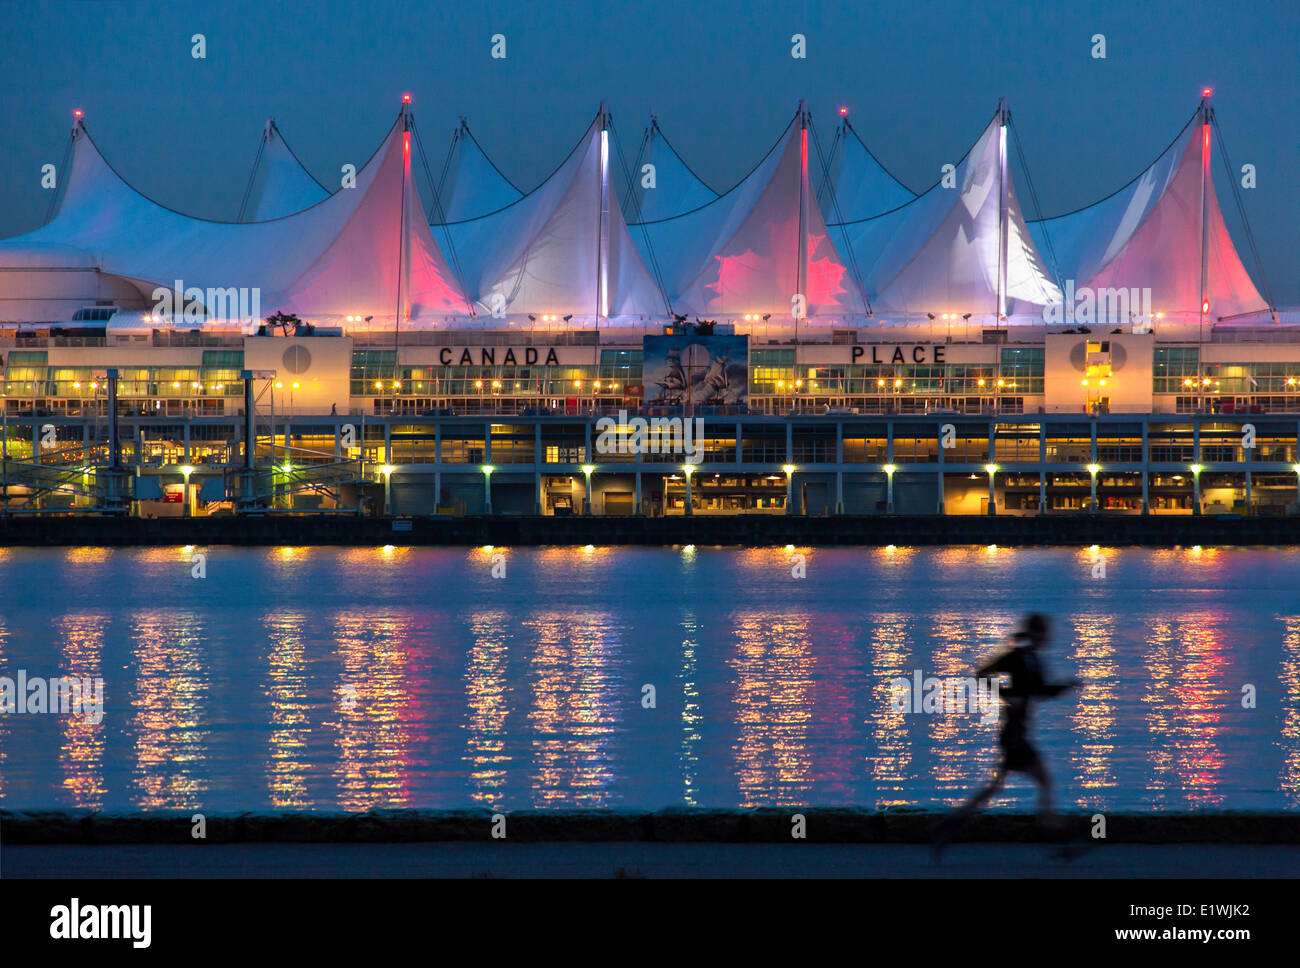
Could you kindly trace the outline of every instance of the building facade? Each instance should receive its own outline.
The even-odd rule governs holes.
[[[363,333],[290,337],[156,330],[73,337],[29,328],[0,334],[3,374],[4,508],[14,512],[120,506],[144,515],[256,511],[430,514],[1125,514],[1287,514],[1296,512],[1300,430],[1300,326],[1105,328],[1016,327],[956,333],[941,319],[930,327],[787,331],[728,325],[597,331]],[[115,465],[131,483],[108,494],[104,473]]]

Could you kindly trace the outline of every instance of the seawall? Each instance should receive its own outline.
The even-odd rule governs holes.
[[[266,514],[262,515],[148,519],[105,516],[0,516],[0,546],[342,545],[347,546],[410,545],[480,546],[603,545],[802,546],[995,544],[1008,546],[1081,545],[1131,546],[1300,545],[1300,517],[1136,516],[1075,515],[1065,516],[837,516],[815,517],[754,515],[647,518],[642,517],[450,516],[400,519],[330,515]]]

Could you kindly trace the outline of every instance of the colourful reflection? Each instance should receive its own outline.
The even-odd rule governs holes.
[[[1074,653],[1082,685],[1071,713],[1072,729],[1078,737],[1077,752],[1071,757],[1077,774],[1076,784],[1080,789],[1073,802],[1081,808],[1108,808],[1112,802],[1107,793],[1117,786],[1115,767],[1117,684],[1121,674],[1114,643],[1114,622],[1108,617],[1081,615],[1072,619],[1075,643]]]
[[[683,699],[681,715],[681,737],[678,760],[681,777],[683,803],[688,806],[699,806],[699,781],[701,768],[699,746],[702,740],[703,718],[698,681],[697,654],[699,646],[699,626],[693,614],[686,614],[681,623],[681,676]]]
[[[333,698],[337,753],[335,771],[340,808],[351,812],[383,807],[408,806],[414,737],[405,720],[404,711],[410,701],[409,657],[405,648],[410,631],[407,619],[382,611],[354,610],[335,615],[333,635],[342,667]]]
[[[102,806],[106,791],[104,773],[104,721],[95,722],[90,715],[71,714],[59,716],[62,729],[60,760],[63,771],[63,787],[75,807],[98,808]],[[91,682],[102,677],[102,658],[106,617],[101,615],[68,615],[55,620],[55,631],[63,643],[61,675]],[[103,696],[106,716],[110,697]]]
[[[1284,631],[1282,645],[1283,652],[1279,677],[1283,699],[1279,745],[1282,747],[1285,759],[1280,780],[1280,787],[1292,808],[1300,806],[1300,616],[1282,616]]]
[[[527,718],[532,735],[532,804],[537,807],[610,805],[616,799],[613,742],[621,709],[625,707],[624,687],[619,679],[621,652],[620,634],[606,614],[590,612],[573,615],[547,613],[523,623],[533,643],[528,671],[533,703]]]
[[[464,760],[467,765],[470,795],[473,800],[494,807],[501,806],[512,756],[507,750],[510,683],[508,679],[509,636],[505,629],[505,612],[475,612],[468,623],[472,641],[464,675],[467,706],[467,736]]]
[[[996,550],[970,548],[816,549],[805,580],[794,580],[789,549],[503,549],[220,549],[203,582],[190,580],[186,549],[9,551],[0,557],[0,588],[74,587],[76,597],[50,612],[52,598],[14,593],[0,605],[0,674],[104,676],[108,708],[103,723],[53,716],[0,716],[0,796],[7,808],[205,809],[532,806],[934,805],[963,797],[986,777],[995,760],[997,726],[974,713],[904,714],[890,709],[889,680],[913,675],[962,678],[998,650],[1026,608],[1048,611],[1058,630],[1046,663],[1054,679],[1079,674],[1085,687],[1036,709],[1032,734],[1057,784],[1058,806],[1089,809],[1300,809],[1300,615],[1276,615],[1300,572],[1300,552],[1105,549],[1110,576],[1092,576],[1092,548]],[[1032,785],[1019,778],[994,808],[1032,808]],[[642,682],[660,683],[657,714],[637,704]],[[491,554],[509,554],[508,580],[489,578]],[[1259,710],[1241,709],[1241,686],[1259,686]]]
[[[913,779],[913,746],[909,734],[908,714],[894,709],[891,699],[891,681],[897,678],[910,678],[916,661],[910,657],[917,631],[910,626],[909,617],[900,613],[871,615],[869,647],[872,679],[871,699],[867,707],[866,722],[874,750],[868,760],[870,775],[877,793],[879,807],[912,803],[911,798],[906,795]]]
[[[6,781],[8,770],[7,764],[9,744],[9,715],[0,714],[0,801],[6,797]],[[0,613],[0,670],[4,670],[7,675],[11,667],[7,651],[9,634],[4,614]]]
[[[995,761],[991,751],[996,742],[998,728],[992,717],[986,718],[977,711],[932,713],[913,717],[925,722],[931,750],[930,774],[938,794],[948,794],[953,802],[963,799],[990,774]],[[978,615],[955,615],[943,612],[933,617],[929,635],[933,643],[928,669],[922,666],[923,675],[960,680],[973,679],[975,672],[983,662],[1009,647],[1006,637],[1015,622],[1010,616],[993,613]]]
[[[135,738],[134,804],[143,809],[191,809],[201,806],[203,794],[210,788],[210,774],[205,764],[209,731],[205,724],[210,701],[210,676],[201,647],[204,625],[197,615],[185,612],[156,611],[137,614],[132,621],[133,656],[137,673],[131,700]]]
[[[261,623],[267,638],[267,679],[265,691],[270,710],[266,774],[268,796],[272,806],[279,808],[299,808],[313,805],[307,790],[306,778],[311,768],[308,751],[311,729],[309,718],[311,685],[305,659],[305,629],[310,627],[310,617],[300,612],[267,614],[262,617]]]
[[[1227,665],[1215,617],[1204,613],[1191,615],[1178,622],[1161,619],[1154,622],[1145,664],[1150,681],[1142,700],[1147,706],[1146,719],[1153,742],[1148,754],[1149,772],[1145,782],[1150,807],[1168,808],[1182,800],[1193,806],[1212,806],[1223,802],[1223,792],[1217,788],[1225,757],[1217,742],[1227,694],[1223,680]]]
[[[732,670],[738,734],[733,749],[740,806],[804,804],[813,785],[813,763],[809,743],[815,670],[808,616],[802,614],[741,611],[735,617],[736,648],[728,662]]]
[[[103,547],[82,546],[67,549],[65,556],[68,563],[75,566],[82,566],[105,563],[113,554],[113,548]]]

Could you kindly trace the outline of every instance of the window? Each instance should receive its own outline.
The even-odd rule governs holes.
[[[1019,394],[1040,395],[1044,393],[1045,350],[1040,347],[1005,347],[1000,350],[999,392],[1012,392]]]
[[[1189,347],[1158,347],[1154,348],[1153,367],[1153,392],[1158,394],[1165,393],[1186,393],[1191,391],[1201,377],[1199,365],[1199,347]]]

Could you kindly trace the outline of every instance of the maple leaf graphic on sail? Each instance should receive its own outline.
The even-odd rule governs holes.
[[[708,310],[723,312],[743,312],[761,310],[789,312],[794,295],[798,292],[798,232],[797,217],[783,221],[765,223],[766,237],[757,245],[729,247],[730,251],[715,256],[716,278],[702,288],[710,292]],[[807,233],[808,262],[805,295],[809,314],[821,308],[840,308],[839,296],[846,291],[842,284],[846,270],[827,235]]]

